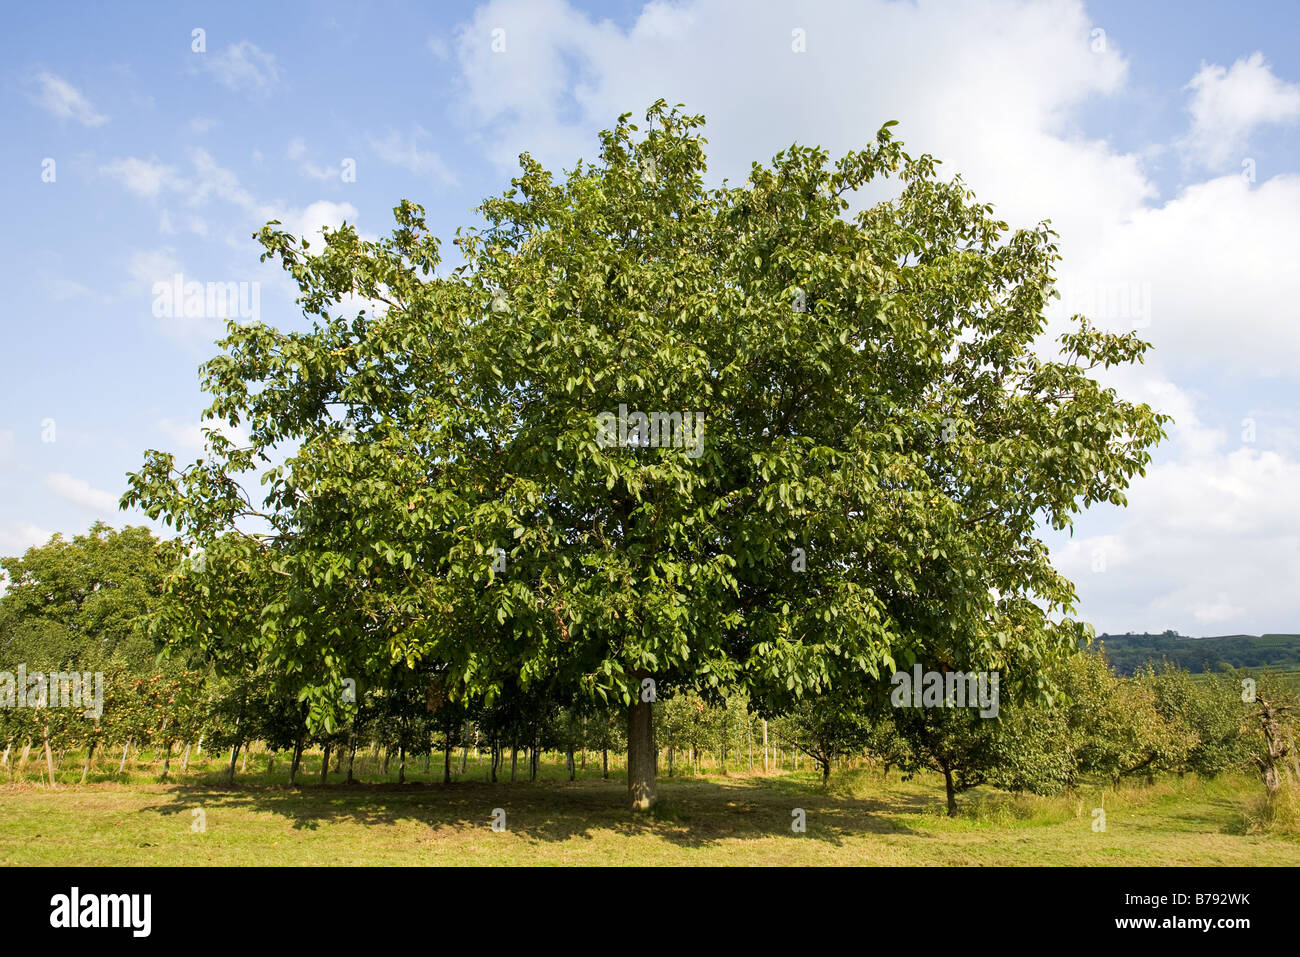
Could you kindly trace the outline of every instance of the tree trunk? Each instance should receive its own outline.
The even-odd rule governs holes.
[[[32,744],[30,737],[26,742],[17,765],[16,772],[20,779],[26,763],[29,757]]]
[[[671,779],[674,775],[674,743],[670,741],[668,748],[668,774]]]
[[[571,783],[576,780],[576,767],[574,749],[570,743],[567,749],[567,764],[568,776]]]
[[[240,769],[241,773],[245,773],[247,769],[248,756],[251,749],[251,742],[246,742],[243,747],[243,752]]]
[[[190,744],[187,743],[185,748],[182,765],[182,771],[185,772],[188,770],[188,764],[191,748]]]
[[[50,787],[54,788],[56,784],[55,779],[55,768],[48,735],[48,723],[44,731],[44,749],[49,777]]]
[[[769,748],[768,733],[768,727],[766,719],[762,719],[762,743],[763,765],[763,773],[766,775],[769,771],[768,748]]]
[[[609,776],[608,761],[608,749],[602,749],[602,776],[604,780],[608,780]]]
[[[1257,698],[1255,718],[1259,723],[1265,742],[1266,750],[1262,757],[1257,755],[1253,758],[1259,769],[1269,799],[1273,800],[1282,788],[1282,778],[1287,765],[1287,759],[1291,752],[1291,742],[1285,739],[1282,730],[1282,717],[1289,709],[1284,706],[1278,707],[1261,696]]]
[[[656,754],[651,703],[637,699],[629,708],[627,725],[628,751],[627,777],[629,802],[632,810],[639,811],[651,809],[655,801]]]
[[[295,743],[290,769],[289,782],[291,786],[296,786],[296,778],[301,762],[302,755],[304,747],[304,735],[300,733]]]
[[[83,771],[80,783],[84,784],[87,779],[88,773],[92,763],[95,750],[96,741],[92,739],[89,746],[85,762],[83,766]]]
[[[451,784],[451,770],[453,743],[453,737],[450,726],[447,728],[444,753],[443,784]]]
[[[398,784],[405,784],[406,756],[404,742],[399,745],[399,771]]]
[[[945,783],[947,803],[947,816],[952,817],[956,817],[958,812],[955,796],[955,791],[951,769],[944,768]]]
[[[350,784],[354,783],[354,767],[355,757],[358,746],[358,742],[354,733],[352,740],[349,756],[346,783]]]
[[[235,774],[236,764],[240,747],[240,742],[235,742],[231,747],[227,777],[228,783],[233,783]]]
[[[325,744],[321,771],[320,774],[320,781],[322,785],[327,783],[329,768],[329,762],[331,754],[331,743],[327,741]]]

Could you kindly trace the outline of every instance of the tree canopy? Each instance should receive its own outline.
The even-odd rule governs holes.
[[[345,223],[317,249],[268,223],[257,238],[297,283],[308,332],[234,322],[202,374],[212,419],[246,427],[246,447],[211,430],[207,457],[180,468],[171,455],[151,450],[123,500],[171,523],[223,581],[187,563],[171,577],[175,602],[158,625],[175,640],[251,649],[293,682],[316,724],[333,726],[344,679],[382,681],[393,665],[434,670],[448,696],[493,699],[510,686],[552,685],[629,705],[629,754],[648,753],[650,681],[747,686],[758,699],[787,699],[880,678],[913,662],[1010,672],[1032,694],[1052,691],[1045,663],[1072,650],[1087,629],[1070,618],[1075,594],[1035,534],[1041,521],[1061,529],[1093,502],[1120,503],[1167,419],[1095,382],[1091,369],[1141,360],[1147,343],[1074,319],[1053,362],[1036,353],[1059,254],[1049,225],[1012,231],[930,156],[909,157],[887,123],[869,146],[833,161],[825,149],[793,146],[752,169],[745,185],[706,186],[703,120],[656,102],[643,131],[625,114],[601,136],[600,156],[557,179],[526,153],[509,190],[478,208],[486,224],[455,233],[463,264],[447,270],[419,205],[400,202],[392,235],[370,242]],[[874,181],[891,181],[895,195],[849,217],[850,196]],[[628,775],[635,807],[653,800],[653,758]],[[655,417],[610,444],[609,415],[629,411]],[[666,433],[680,422],[703,429],[694,448]],[[244,487],[263,468],[265,494]]]

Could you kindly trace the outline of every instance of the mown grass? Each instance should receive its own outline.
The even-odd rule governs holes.
[[[297,788],[286,785],[283,757],[267,775],[259,757],[228,787],[216,762],[194,762],[184,779],[159,784],[155,767],[138,764],[119,777],[115,765],[84,784],[39,785],[29,763],[27,782],[0,786],[0,865],[566,865],[1300,865],[1300,841],[1283,829],[1260,830],[1256,805],[1262,787],[1249,776],[1164,778],[1151,785],[1088,786],[1068,795],[1045,798],[983,790],[962,796],[959,817],[946,817],[940,778],[924,775],[904,783],[895,771],[886,781],[877,770],[836,771],[828,787],[811,771],[660,778],[660,804],[652,814],[635,816],[624,810],[625,786],[618,768],[604,781],[597,761],[572,782],[554,758],[543,762],[539,781],[488,784],[486,765],[473,761],[458,781],[443,786],[438,759],[425,776],[422,760],[408,764],[408,784],[385,781],[319,785],[319,757],[305,764]],[[490,819],[495,808],[505,810],[505,831],[493,832]],[[796,808],[806,813],[806,833],[791,830]],[[1093,830],[1096,808],[1105,810],[1105,830]],[[80,778],[80,765],[59,775],[59,781]]]

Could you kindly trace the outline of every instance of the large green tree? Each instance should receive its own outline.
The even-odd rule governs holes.
[[[625,115],[602,135],[599,158],[558,180],[525,153],[510,190],[480,206],[484,226],[456,232],[463,265],[444,269],[419,205],[400,203],[392,236],[369,242],[345,224],[315,249],[268,223],[258,238],[297,282],[309,332],[235,323],[203,373],[212,418],[245,425],[251,442],[240,448],[214,432],[208,457],[180,469],[169,455],[151,451],[126,497],[203,544],[237,527],[248,529],[246,564],[276,583],[259,615],[261,650],[303,673],[313,721],[331,723],[339,682],[383,660],[439,669],[449,694],[496,696],[506,687],[554,683],[627,706],[630,804],[643,809],[654,801],[653,681],[740,685],[763,697],[808,695],[918,659],[993,670],[1014,654],[1034,688],[1038,663],[1074,647],[1084,629],[1067,618],[1075,595],[1035,536],[1040,520],[1061,528],[1081,506],[1117,502],[1162,433],[1163,418],[1095,383],[1090,368],[1141,359],[1145,343],[1076,321],[1056,362],[1036,355],[1058,254],[1048,226],[1012,231],[928,156],[908,157],[886,124],[871,145],[833,162],[823,149],[791,146],[739,185],[706,186],[703,120],[657,102],[643,132]],[[890,180],[894,197],[849,216],[849,199],[869,184]],[[264,500],[245,491],[240,479],[269,463],[278,448],[293,453],[268,473]],[[629,433],[605,428],[626,407]]]
[[[48,543],[28,549],[23,556],[0,559],[8,584],[0,603],[0,670],[10,670],[21,661],[31,670],[79,669],[90,672],[125,666],[141,671],[150,667],[155,649],[142,628],[146,614],[158,604],[166,571],[162,548],[147,527],[127,527],[118,532],[103,523],[95,523],[86,534],[67,539],[57,533]]]

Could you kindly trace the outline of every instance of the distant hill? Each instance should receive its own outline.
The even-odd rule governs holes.
[[[1294,671],[1300,669],[1300,634],[1230,635],[1196,638],[1167,631],[1161,634],[1099,634],[1094,647],[1103,642],[1110,662],[1120,674],[1131,675],[1147,661],[1158,662],[1165,658],[1193,673],[1224,670],[1228,667]]]

